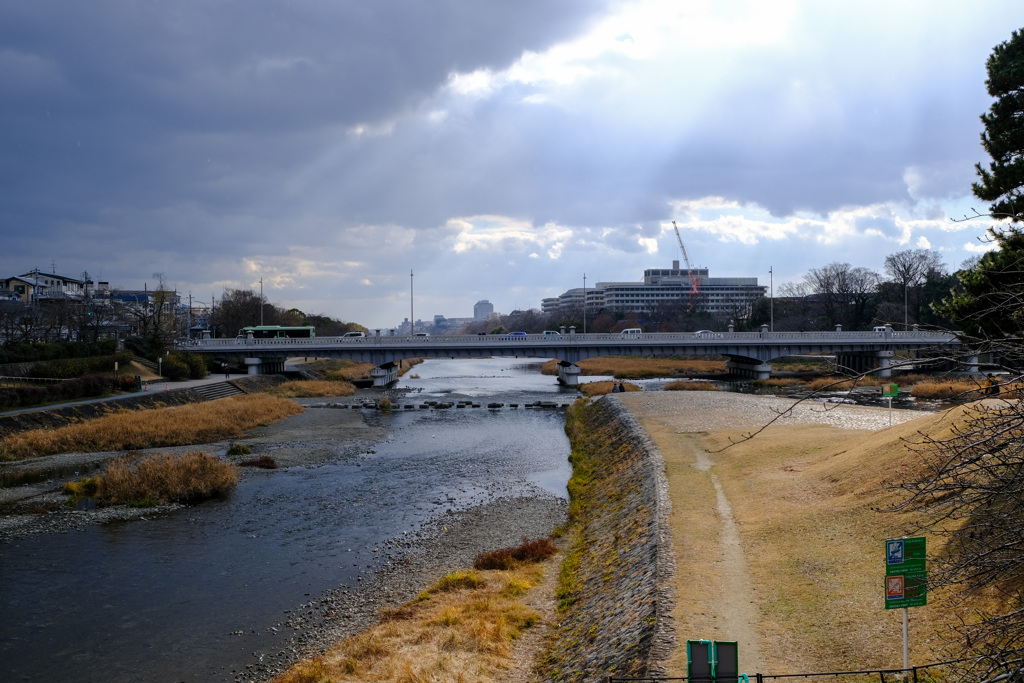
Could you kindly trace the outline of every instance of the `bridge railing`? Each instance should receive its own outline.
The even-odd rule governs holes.
[[[731,341],[747,345],[758,343],[778,344],[783,343],[801,344],[882,341],[944,344],[957,342],[952,333],[929,331],[885,331],[745,332],[696,332],[623,334],[615,333],[601,333],[554,335],[537,334],[451,335],[426,337],[399,335],[356,337],[271,338],[264,339],[228,338],[223,339],[181,340],[177,345],[180,349],[203,351],[287,348],[293,349],[354,348],[370,346],[414,346],[428,348],[434,345],[456,346],[497,345],[512,347],[518,344],[558,347],[568,344],[634,344],[655,346],[669,344],[691,345],[695,346],[727,344]]]

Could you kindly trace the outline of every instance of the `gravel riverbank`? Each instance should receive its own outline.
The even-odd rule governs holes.
[[[373,624],[380,608],[412,600],[442,574],[470,566],[478,553],[519,544],[523,539],[545,537],[566,520],[567,501],[538,486],[524,483],[508,486],[497,483],[468,507],[453,510],[442,500],[427,523],[402,533],[372,550],[373,561],[355,579],[309,598],[310,602],[294,605],[275,623],[229,633],[244,643],[250,659],[236,667],[211,671],[209,680],[265,681],[286,668],[294,659],[319,653],[334,643]],[[99,470],[108,460],[125,455],[121,452],[65,454],[0,465],[0,474],[31,477],[45,471],[58,473],[47,481],[0,489],[0,543],[34,534],[65,534],[89,525],[124,520],[132,524],[159,516],[190,515],[182,504],[142,510],[120,506],[74,510],[67,507],[66,497],[59,492],[61,484]],[[253,453],[233,460],[270,456],[281,468],[298,466],[312,468],[339,462],[357,462],[372,452],[387,433],[378,420],[365,421],[366,413],[356,410],[333,410],[315,406],[324,399],[298,400],[309,408],[303,413],[249,432],[243,439],[233,440],[251,447]],[[195,446],[153,449],[145,453],[178,452],[195,449],[223,453],[231,443],[226,441]],[[241,467],[241,477],[275,477],[275,473]],[[354,403],[362,400],[358,396],[348,399]]]

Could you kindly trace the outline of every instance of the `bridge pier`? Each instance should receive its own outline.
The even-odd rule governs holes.
[[[280,373],[284,371],[284,360],[270,360],[261,358],[247,357],[243,360],[248,369],[248,375],[271,374]]]
[[[566,386],[578,386],[578,377],[581,373],[581,369],[577,365],[563,361],[558,362],[558,382]]]
[[[836,361],[839,369],[858,374],[868,373],[880,377],[892,377],[891,365],[894,352],[890,350],[883,351],[837,354]]]
[[[730,358],[726,363],[727,373],[753,379],[768,379],[773,369],[771,365],[766,363],[742,361]]]
[[[398,377],[398,366],[394,364],[390,363],[372,369],[369,374],[373,381],[373,387],[384,387],[397,381]]]

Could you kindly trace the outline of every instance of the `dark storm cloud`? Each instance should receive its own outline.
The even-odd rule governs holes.
[[[0,164],[5,220],[31,221],[48,230],[45,205],[71,220],[89,220],[110,203],[147,208],[194,200],[224,209],[245,201],[280,179],[280,172],[316,150],[317,132],[326,127],[344,127],[396,115],[442,85],[451,72],[504,66],[528,49],[539,49],[582,30],[588,17],[602,9],[601,3],[521,1],[499,2],[185,2],[7,3],[0,8],[0,124],[3,130]]]

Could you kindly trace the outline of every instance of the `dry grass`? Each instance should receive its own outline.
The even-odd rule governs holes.
[[[270,393],[281,398],[304,398],[350,396],[355,395],[355,386],[347,381],[325,380],[300,380],[285,382],[271,389]]]
[[[921,398],[943,399],[957,397],[969,397],[978,398],[981,385],[977,381],[967,378],[949,378],[938,380],[933,378],[921,381],[913,385],[910,392],[913,397]]]
[[[842,378],[833,376],[834,377],[824,377],[815,379],[807,383],[806,388],[813,391],[827,390],[834,391],[842,391],[851,389],[857,387],[881,386],[881,384],[891,382],[890,378],[881,378],[869,376],[862,377],[855,380],[843,380]]]
[[[225,398],[203,403],[130,412],[120,412],[58,429],[38,429],[14,434],[0,441],[0,458],[10,460],[69,452],[95,452],[128,450],[208,443],[219,440],[240,437],[246,430],[275,422],[303,411],[302,407],[291,401],[262,394],[252,394]]]
[[[416,365],[421,363],[425,360],[422,358],[408,358],[410,359],[405,359],[399,362],[398,376],[401,377],[403,376]]]
[[[734,568],[723,565],[715,487],[720,485],[737,523],[759,622],[756,629],[763,661],[745,664],[741,645],[741,668],[773,673],[899,667],[900,611],[882,609],[883,540],[899,536],[915,520],[909,515],[877,512],[898,500],[889,483],[914,469],[914,459],[899,439],[915,437],[918,431],[941,438],[956,414],[931,415],[877,432],[846,430],[814,425],[772,426],[753,439],[714,453],[742,434],[741,430],[694,434],[682,433],[660,418],[642,420],[665,457],[672,498],[672,523],[677,563],[677,628],[682,638],[735,639],[718,604],[729,590],[725,576]],[[942,606],[942,593],[929,595],[929,606],[911,610],[911,664],[942,660],[943,643],[937,633],[957,617]],[[685,675],[685,647],[672,659],[670,675]],[[695,466],[704,458],[714,462],[711,470]],[[929,556],[942,551],[930,538]],[[708,571],[710,561],[718,569]]]
[[[517,547],[504,548],[478,555],[474,560],[474,569],[483,570],[511,570],[526,564],[543,561],[555,555],[559,550],[550,537],[531,541],[524,538],[522,544]]]
[[[803,384],[801,380],[794,378],[769,378],[767,379],[757,379],[749,381],[751,386],[758,389],[771,388],[777,388],[790,387]]]
[[[590,397],[606,394],[613,393],[613,387],[619,382],[605,381],[592,382],[579,385],[579,390],[582,395]],[[627,392],[638,391],[642,390],[638,386],[622,382]]]
[[[347,361],[337,361],[341,366],[327,372],[324,377],[327,381],[343,381],[350,382],[356,380],[368,379],[370,376],[369,372],[377,366],[371,363],[367,363]]]
[[[96,497],[106,504],[144,504],[152,502],[163,504],[174,502],[192,502],[223,494],[234,488],[239,478],[235,465],[202,451],[189,451],[183,454],[162,454],[141,459],[133,458],[123,458],[111,462],[100,477]]]
[[[666,384],[662,389],[668,391],[720,391],[719,387],[707,381],[696,381],[678,380]]]
[[[322,656],[299,662],[275,679],[273,683],[375,682],[398,681],[406,683],[490,681],[515,664],[511,656],[513,643],[524,631],[537,623],[540,616],[521,601],[522,594],[541,580],[543,572],[537,564],[508,571],[460,571],[443,577],[414,601],[397,607],[380,610],[381,623],[334,646]]]
[[[711,360],[689,360],[649,359],[629,357],[605,356],[581,361],[577,364],[581,369],[581,374],[585,376],[601,375],[606,376],[610,375],[618,379],[638,379],[660,377],[669,377],[681,374],[725,373],[725,361]],[[548,375],[557,375],[557,361],[552,360],[542,364],[541,373]]]

